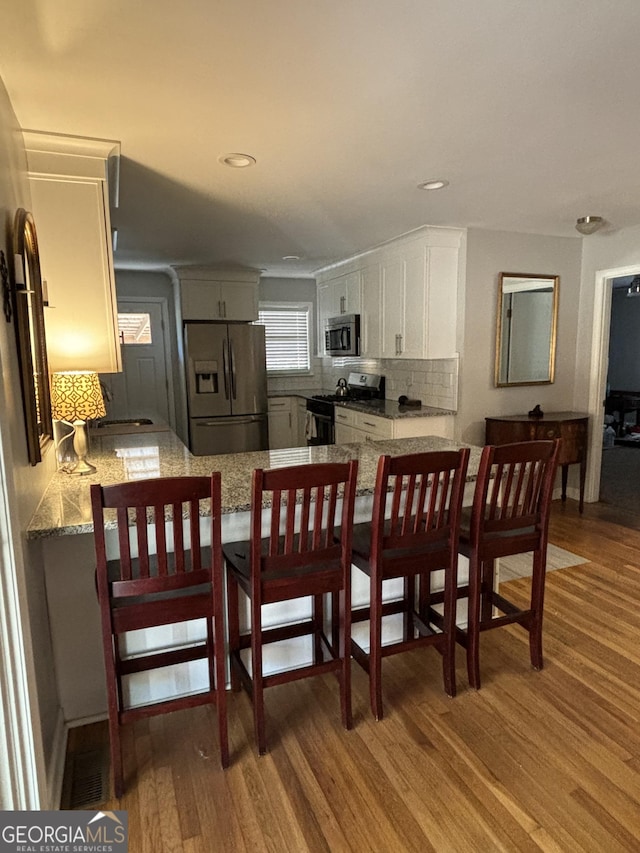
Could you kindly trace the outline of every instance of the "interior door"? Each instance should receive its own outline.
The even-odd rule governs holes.
[[[162,301],[148,303],[119,300],[118,308],[123,370],[121,374],[102,374],[100,378],[107,391],[107,414],[108,419],[127,419],[145,418],[170,424],[173,420],[171,389],[167,373],[167,343],[163,319]]]

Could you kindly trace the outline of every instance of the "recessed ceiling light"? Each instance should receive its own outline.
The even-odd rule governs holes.
[[[300,256],[294,255],[286,255],[288,256],[283,256],[282,260],[287,261],[296,261],[301,259]]]
[[[256,159],[250,155],[239,153],[228,153],[220,156],[218,159],[221,164],[234,168],[245,168],[256,164]]]
[[[418,188],[424,190],[434,190],[441,189],[449,185],[449,181],[442,179],[435,179],[426,181],[418,185]]]

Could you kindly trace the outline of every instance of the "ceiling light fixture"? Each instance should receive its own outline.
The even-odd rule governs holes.
[[[283,256],[282,260],[287,261],[297,261],[301,259],[300,256],[294,255],[286,255],[288,256]]]
[[[584,235],[591,235],[600,229],[604,224],[604,219],[599,216],[587,216],[578,219],[575,226],[578,232]]]
[[[636,275],[631,282],[627,290],[626,297],[636,297],[640,296],[640,275]]]
[[[245,168],[256,164],[256,159],[250,155],[239,153],[230,153],[219,156],[218,161],[222,164],[234,168]]]
[[[449,185],[449,181],[442,179],[432,179],[419,184],[417,189],[426,190],[436,190],[441,189]]]

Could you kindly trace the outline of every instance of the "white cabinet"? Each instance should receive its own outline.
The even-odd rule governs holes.
[[[324,354],[324,331],[326,319],[344,314],[360,314],[362,301],[362,286],[360,269],[327,278],[319,277],[317,293],[320,352]]]
[[[340,312],[336,299],[344,298],[349,305],[347,282],[352,281],[352,291],[359,293],[359,312],[361,316],[361,354],[369,358],[439,359],[452,357],[457,352],[457,309],[459,284],[464,266],[465,231],[461,229],[425,227],[325,271],[320,271],[318,278],[319,314],[325,317]]]
[[[269,449],[289,448],[297,445],[297,436],[294,431],[293,415],[292,408],[292,398],[288,397],[281,397],[277,398],[269,398],[268,403]]]
[[[433,435],[448,438],[453,438],[453,415],[448,415],[425,417],[391,419],[336,406],[335,411],[335,438],[336,444],[381,440],[393,438],[407,438]]]
[[[378,262],[372,262],[363,268],[361,272],[362,295],[361,308],[361,355],[365,357],[380,357],[382,350],[380,299],[381,291],[382,265]]]
[[[355,412],[345,409],[339,409],[336,407],[334,416],[335,420],[335,443],[338,445],[348,443],[353,443],[365,440],[365,436],[361,434],[355,427]]]
[[[49,367],[51,371],[82,370],[110,373],[122,371],[117,319],[117,308],[109,204],[110,191],[115,194],[114,180],[109,184],[109,177],[117,171],[114,166],[119,156],[121,145],[117,142],[90,140],[45,133],[24,131],[27,153],[32,206],[39,245],[42,278],[46,281],[50,308],[44,310]]]
[[[336,444],[364,441],[368,439],[372,440],[393,438],[393,420],[335,406]]]
[[[381,264],[380,317],[381,327],[381,356],[387,358],[434,359],[451,357],[456,350],[456,326],[458,270],[458,246],[433,246],[422,240],[405,243],[392,257],[386,257]],[[457,243],[457,235],[453,234],[453,243]]]
[[[296,419],[296,435],[297,437],[296,446],[306,446],[307,442],[306,433],[306,420],[307,410],[306,399],[301,397],[295,397]]]
[[[202,267],[187,266],[173,268],[179,281],[181,307],[183,320],[240,321],[250,322],[258,319],[258,292],[259,272],[251,270],[227,271]]]

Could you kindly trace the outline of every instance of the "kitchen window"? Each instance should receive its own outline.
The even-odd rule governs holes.
[[[260,303],[258,324],[265,326],[266,359],[267,373],[272,374],[310,374],[310,325],[311,303]]]

